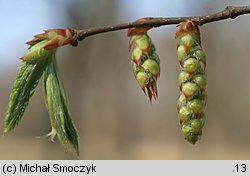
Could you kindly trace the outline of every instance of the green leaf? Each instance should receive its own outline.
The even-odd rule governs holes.
[[[59,70],[57,69],[57,65],[55,55],[53,55],[53,57],[50,61],[45,71],[44,78],[44,90],[46,103],[49,113],[52,128],[52,132],[48,135],[51,135],[52,140],[56,133],[60,141],[64,147],[67,152],[68,146],[68,144],[71,144],[75,150],[78,156],[79,154],[79,147],[78,136],[77,131],[71,118],[67,105],[66,98],[66,94],[63,87],[62,81],[60,77]]]
[[[18,123],[21,119],[32,95],[33,95],[36,87],[39,81],[39,80],[43,73],[47,63],[47,59],[42,59],[33,64],[22,62],[20,65],[18,74],[14,83],[14,85],[11,92],[10,99],[5,117],[5,126],[4,133],[7,133],[13,129]]]
[[[28,52],[22,57],[22,61],[20,64],[18,74],[15,81],[11,92],[10,99],[5,117],[5,124],[4,133],[8,133],[10,131],[18,124],[22,117],[28,104],[30,99],[34,93],[36,87],[47,65],[49,59],[55,52],[55,50],[50,50],[48,51],[43,48],[47,41],[43,40],[35,44],[30,47]]]

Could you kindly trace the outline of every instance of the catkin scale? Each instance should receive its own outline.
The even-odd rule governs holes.
[[[181,68],[181,70],[178,76],[178,83],[181,93],[180,97],[177,101],[177,109],[182,133],[185,139],[194,145],[201,137],[202,133],[202,129],[204,125],[205,121],[205,117],[204,110],[206,103],[207,95],[206,90],[207,80],[205,71],[206,67],[206,57],[204,52],[201,47],[200,32],[196,21],[187,20],[187,21],[180,23],[177,27],[176,33],[177,47],[177,55]]]

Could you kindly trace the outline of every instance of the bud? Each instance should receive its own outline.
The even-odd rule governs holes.
[[[201,133],[202,132],[198,133],[195,133],[191,132],[189,133],[185,136],[184,137],[186,140],[192,144],[194,144],[200,139]]]
[[[186,59],[188,51],[188,48],[184,45],[180,45],[177,49],[177,53],[178,59],[182,67],[183,60],[184,61]]]
[[[204,126],[206,118],[204,113],[200,114],[200,117],[199,118],[202,124],[202,128]]]
[[[203,63],[205,69],[206,67],[206,56],[203,50],[199,47],[198,48],[195,52],[196,57],[200,60],[199,61]]]
[[[194,114],[199,114],[203,112],[204,105],[202,100],[197,99],[193,99],[193,100],[188,101],[187,106],[192,110]]]
[[[157,53],[156,52],[155,48],[154,50],[151,50],[150,54],[151,53],[149,58],[152,60],[156,61],[158,65],[159,68],[160,63],[160,59]],[[155,45],[151,45],[153,46]],[[151,47],[153,48],[155,47]],[[143,61],[144,61],[144,60],[143,59]]]
[[[188,59],[184,61],[183,67],[184,71],[188,72],[189,73],[193,73],[197,71],[198,71],[198,70],[200,66],[198,61],[194,58],[188,58]]]
[[[147,59],[142,65],[143,68],[148,71],[152,74],[156,76],[159,75],[160,69],[159,65],[158,64],[155,60],[149,59]]]
[[[184,136],[188,136],[189,135],[191,131],[191,127],[186,125],[183,125],[182,128],[182,132]]]
[[[148,83],[150,78],[149,77],[147,73],[145,72],[139,72],[136,74],[136,78],[138,82],[138,83],[142,89],[144,89]]]
[[[203,123],[201,119],[192,119],[191,122],[191,128],[192,132],[196,133],[201,131],[203,126]]]
[[[186,33],[188,34],[184,35],[180,38],[179,39],[179,43],[178,41],[179,45],[189,46],[188,47],[190,48],[194,46],[195,46],[196,42],[196,41],[192,34]]]
[[[186,121],[191,117],[192,113],[192,111],[186,106],[182,106],[179,111],[179,115],[178,113],[179,117],[179,119],[182,121]]]
[[[138,36],[135,41],[136,46],[141,50],[142,50],[142,52],[148,53],[148,52],[150,48],[152,43],[151,44],[151,40],[150,37],[146,34],[142,34]]]
[[[206,76],[203,74],[196,74],[198,75],[194,75],[192,79],[192,81],[198,85],[202,93],[206,88],[206,83],[207,85]]]
[[[184,84],[183,83],[182,89],[182,93],[187,97],[185,98],[189,99],[193,97],[198,93],[199,87],[197,86],[198,85],[192,82],[188,82]]]
[[[190,78],[190,74],[184,71],[182,71],[179,73],[178,80],[178,84],[181,89],[182,89],[182,87],[183,83],[187,82]]]
[[[184,94],[181,94],[178,99],[177,102],[177,108],[179,112],[179,109],[183,106],[185,106],[187,102],[186,98]]]
[[[135,47],[132,52],[132,60],[138,65],[140,65],[143,54],[142,50],[140,48],[136,47]]]
[[[27,42],[27,44],[31,45],[31,46],[41,41],[42,40],[47,40],[46,44],[42,47],[47,50],[54,49],[55,49],[61,46],[71,44],[75,42],[74,35],[75,35],[75,31],[71,29],[67,28],[69,29],[53,29],[45,30],[44,33],[35,35],[33,39]]]

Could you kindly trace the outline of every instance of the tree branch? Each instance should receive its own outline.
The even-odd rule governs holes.
[[[164,25],[168,25],[177,24],[184,21],[188,19],[195,20],[197,21],[200,26],[207,23],[218,21],[231,18],[232,19],[236,18],[238,16],[250,13],[250,6],[244,6],[238,7],[228,6],[223,10],[219,12],[210,15],[202,16],[182,17],[162,18],[155,18],[151,20],[136,22],[131,22],[114,25],[111,25],[100,27],[91,28],[77,31],[78,30],[74,30],[76,31],[76,41],[73,45],[73,46],[77,46],[77,41],[81,41],[87,37],[90,36],[102,33],[126,29],[134,27],[146,27],[144,26],[153,27],[159,27]]]

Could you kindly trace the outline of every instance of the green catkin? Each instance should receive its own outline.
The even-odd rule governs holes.
[[[130,50],[132,47],[131,61],[134,74],[137,81],[140,87],[141,87],[145,94],[149,96],[150,101],[152,100],[152,96],[155,100],[158,95],[157,90],[157,85],[156,83],[158,78],[160,74],[160,61],[159,57],[156,52],[154,44],[153,44],[151,39],[147,33],[146,29],[145,31],[133,34],[134,35],[129,35],[130,37]]]
[[[177,107],[181,128],[182,133],[185,139],[194,145],[201,137],[202,133],[202,129],[204,125],[205,121],[205,117],[204,110],[206,103],[207,96],[206,89],[207,80],[205,71],[206,67],[206,57],[204,52],[201,47],[200,36],[198,25],[196,21],[186,20],[188,21],[183,22],[178,25],[176,33],[177,47],[177,54],[178,58],[181,68],[178,78],[178,83],[181,93],[181,94],[177,102]]]

